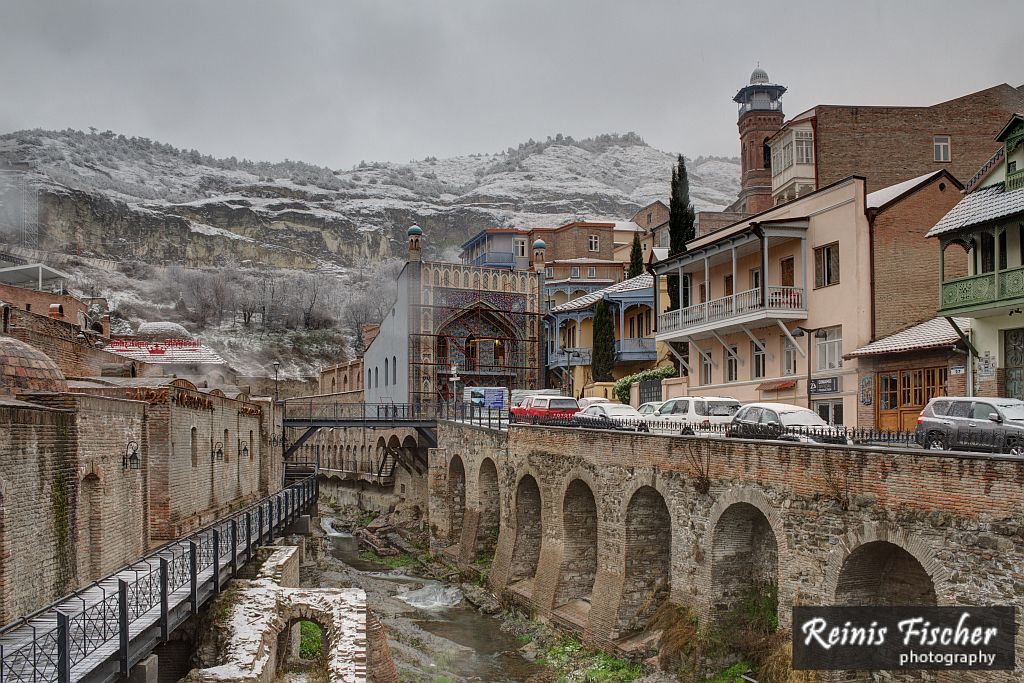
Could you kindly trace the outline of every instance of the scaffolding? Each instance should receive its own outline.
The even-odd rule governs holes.
[[[39,249],[38,197],[36,192],[29,182],[28,173],[20,170],[0,169],[0,239],[11,245],[28,249]]]
[[[508,390],[540,388],[543,378],[541,370],[542,357],[541,314],[527,310],[527,297],[522,294],[439,288],[432,288],[423,298],[434,303],[414,304],[412,320],[418,321],[409,334],[410,390],[412,402],[450,401],[459,398],[464,387],[502,387]]]

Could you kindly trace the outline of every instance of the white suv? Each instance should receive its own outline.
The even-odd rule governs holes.
[[[663,427],[670,426],[693,430],[706,429],[718,425],[728,425],[741,406],[740,402],[730,397],[691,396],[671,399],[662,404],[651,417],[655,425]]]

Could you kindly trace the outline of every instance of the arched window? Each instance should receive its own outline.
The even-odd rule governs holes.
[[[393,355],[392,360],[392,384],[397,386],[397,357]]]
[[[190,440],[191,462],[192,466],[194,467],[198,466],[198,447],[197,428],[193,426],[190,431]]]
[[[505,343],[499,339],[494,340],[494,364],[498,366],[504,366],[506,361]]]
[[[765,138],[763,142],[762,148],[763,158],[763,163],[762,168],[767,169],[771,169],[771,148],[768,143],[769,138]]]
[[[254,430],[249,430],[248,450],[249,456],[250,461],[254,459]]]
[[[224,454],[224,462],[230,462],[229,436],[229,429],[224,429],[224,438],[223,442]]]
[[[331,393],[335,393],[336,391],[336,378],[332,377],[331,382]]]
[[[384,374],[385,386],[386,388],[389,384],[389,359],[385,358]]]
[[[371,388],[372,386],[372,371],[369,369],[367,369],[367,375],[366,388]]]
[[[379,388],[379,367],[375,367],[374,370],[374,388]]]

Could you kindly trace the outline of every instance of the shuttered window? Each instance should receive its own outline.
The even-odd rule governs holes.
[[[819,288],[832,285],[839,283],[840,275],[839,252],[839,247],[838,242],[815,248],[815,288]]]

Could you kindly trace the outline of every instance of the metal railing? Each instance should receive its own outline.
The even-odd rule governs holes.
[[[615,346],[617,352],[653,352],[655,349],[655,340],[652,338],[626,338],[617,340],[616,339]]]
[[[127,672],[211,597],[253,556],[254,547],[273,541],[275,533],[288,526],[317,502],[318,488],[315,475],[299,481],[264,499],[185,538],[174,541],[134,563],[0,629],[0,683],[68,683],[93,676],[103,679]]]
[[[369,426],[379,426],[391,423],[402,423],[428,427],[434,425],[439,420],[459,421],[480,426],[489,426],[496,429],[504,428],[508,422],[508,408],[490,408],[477,403],[469,402],[442,401],[414,403],[355,403],[319,404],[314,401],[289,402],[285,404],[284,423],[285,427],[300,428],[311,425],[330,426],[331,422],[362,424]]]
[[[659,332],[669,332],[709,323],[725,321],[733,317],[760,310],[805,311],[807,307],[804,288],[784,286],[765,286],[762,299],[762,288],[755,288],[659,315]]]
[[[469,260],[469,265],[490,265],[509,266],[514,264],[515,256],[513,252],[507,252],[489,251],[481,254]]]
[[[592,352],[591,347],[565,347],[548,354],[548,367],[567,366],[590,365]]]

